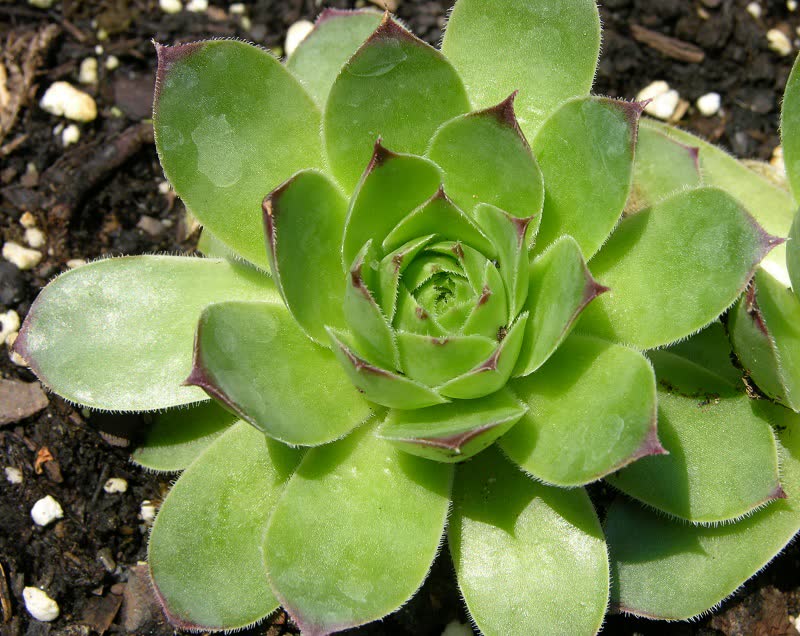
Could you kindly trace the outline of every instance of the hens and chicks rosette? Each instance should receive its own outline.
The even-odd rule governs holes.
[[[184,470],[162,506],[151,533],[149,560],[156,591],[176,627],[204,631],[242,628],[283,606],[307,635],[325,634],[377,620],[401,607],[419,589],[446,536],[461,592],[476,626],[485,634],[593,634],[600,628],[607,607],[666,619],[692,617],[717,603],[773,556],[800,526],[800,512],[785,493],[799,492],[798,437],[787,427],[779,445],[770,425],[795,417],[786,408],[747,397],[719,316],[736,301],[766,255],[783,241],[764,230],[732,195],[700,176],[700,160],[720,151],[639,123],[643,105],[589,95],[600,47],[598,8],[592,0],[458,0],[450,18],[441,51],[421,42],[387,13],[327,10],[284,66],[264,49],[232,40],[158,47],[159,66],[154,118],[157,146],[166,176],[204,227],[200,257],[144,256],[103,260],[61,275],[44,290],[32,308],[15,346],[45,384],[69,400],[96,409],[157,412],[154,427],[134,458],[154,470]],[[584,486],[605,477],[626,496],[595,506]]]

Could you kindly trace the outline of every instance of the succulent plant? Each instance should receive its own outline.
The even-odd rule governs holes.
[[[608,607],[652,618],[683,619],[708,611],[772,558],[800,528],[800,451],[794,369],[797,300],[785,283],[800,271],[796,249],[782,246],[795,205],[790,194],[705,142],[655,122],[639,122],[644,105],[589,95],[601,42],[599,16],[594,0],[458,0],[439,51],[421,42],[387,13],[327,10],[285,65],[257,46],[224,40],[160,47],[154,121],[159,158],[171,184],[203,226],[200,257],[144,256],[101,260],[60,276],[41,291],[14,346],[45,384],[67,399],[94,409],[157,412],[152,430],[133,458],[153,470],[183,471],[158,513],[148,550],[155,590],[176,628],[226,631],[250,625],[283,606],[307,635],[325,634],[378,620],[402,606],[419,589],[446,536],[461,593],[476,624],[484,634],[591,634],[599,630]],[[795,188],[800,181],[799,78],[793,73],[783,114],[786,154]],[[610,505],[601,488],[585,488],[603,478],[620,493]],[[732,363],[728,329],[748,375]]]

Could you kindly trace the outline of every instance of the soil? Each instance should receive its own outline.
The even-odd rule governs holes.
[[[0,260],[0,313],[14,309],[23,319],[38,291],[72,259],[93,259],[107,254],[192,251],[197,237],[185,223],[182,204],[159,187],[163,182],[148,123],[155,65],[151,39],[168,43],[214,37],[238,36],[273,48],[281,46],[288,26],[302,17],[311,19],[319,9],[315,0],[267,0],[245,5],[248,20],[216,6],[203,13],[164,14],[154,0],[59,1],[45,11],[22,1],[0,2],[0,36],[11,104],[0,115],[0,230],[2,240],[24,243],[21,216],[29,210],[48,239],[43,262],[27,272]],[[26,390],[18,410],[5,417],[12,400],[0,406],[0,466],[21,469],[23,482],[13,485],[0,475],[0,635],[9,636],[116,634],[172,634],[152,602],[144,567],[148,527],[139,514],[144,500],[158,504],[170,486],[170,477],[145,473],[130,462],[126,439],[147,426],[140,417],[83,412],[55,396]],[[788,10],[785,1],[761,1],[762,15],[758,20],[745,10],[746,0],[605,0],[602,15],[605,28],[603,52],[594,90],[599,94],[631,98],[652,81],[665,78],[690,105],[679,123],[741,156],[768,160],[778,143],[780,98],[794,55],[782,57],[768,48],[766,31],[776,27],[795,40],[800,13]],[[663,624],[617,616],[609,616],[603,632],[609,634],[796,634],[793,621],[800,613],[800,548],[795,544],[711,615],[695,623]],[[452,619],[466,622],[446,552],[436,563],[429,581],[406,607],[376,626],[353,630],[352,634],[439,634]],[[64,122],[36,106],[45,88],[58,79],[77,83],[80,61],[93,56],[101,58],[98,85],[81,87],[95,96],[100,114],[94,122],[80,126],[80,141],[65,148],[53,129]],[[397,13],[424,39],[438,43],[449,1],[400,0]],[[24,608],[21,589],[28,585],[43,586],[60,604],[61,616],[51,624],[32,620]],[[45,529],[30,523],[31,505],[47,494],[57,498],[64,510],[64,518]],[[4,349],[0,351],[1,382],[35,382],[31,372],[13,363]],[[709,90],[722,94],[723,111],[712,117],[702,117],[691,104]],[[297,633],[281,612],[247,634]],[[128,491],[109,495],[102,487],[110,476],[127,479]],[[654,32],[676,38],[666,55],[652,45]],[[102,62],[113,54],[120,63],[111,71]],[[352,8],[354,2],[340,0],[327,5]],[[2,384],[0,391],[13,390],[20,385]]]

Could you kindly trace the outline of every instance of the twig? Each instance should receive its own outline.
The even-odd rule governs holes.
[[[631,34],[635,40],[652,48],[673,59],[680,61],[691,63],[701,63],[705,58],[705,52],[699,47],[691,43],[656,32],[637,24],[631,24]]]

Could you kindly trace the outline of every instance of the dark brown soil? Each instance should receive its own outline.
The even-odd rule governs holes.
[[[238,36],[272,47],[281,46],[287,26],[301,18],[314,18],[315,0],[264,0],[246,5],[251,27],[245,30],[241,18],[214,7],[206,13],[163,14],[154,0],[59,1],[49,10],[36,9],[23,1],[0,2],[0,35],[7,72],[23,59],[48,37],[53,39],[27,67],[33,82],[28,90],[16,91],[21,104],[18,119],[0,144],[0,232],[4,241],[24,242],[20,216],[30,210],[48,237],[47,255],[35,269],[23,272],[0,260],[0,313],[13,308],[23,319],[39,289],[71,259],[92,259],[106,254],[191,251],[196,236],[186,230],[181,202],[158,190],[162,177],[147,124],[155,67],[151,38],[169,43],[213,36]],[[48,407],[32,416],[0,425],[0,467],[20,468],[24,481],[16,486],[0,477],[0,635],[172,634],[153,609],[142,568],[135,565],[146,557],[147,527],[138,516],[143,500],[160,501],[170,485],[170,478],[146,473],[129,462],[129,451],[97,433],[140,430],[146,425],[140,418],[85,413],[50,395]],[[763,15],[758,21],[745,11],[746,0],[607,0],[602,10],[605,29],[604,52],[596,82],[596,93],[631,98],[652,80],[667,79],[689,103],[710,90],[723,95],[723,113],[704,119],[692,106],[679,123],[742,156],[769,159],[778,141],[780,96],[794,56],[781,57],[767,48],[766,30],[777,27],[795,39],[800,13],[787,10],[784,0],[761,1]],[[608,618],[604,634],[796,634],[792,620],[800,613],[800,550],[795,544],[714,614],[696,623],[662,624],[616,616]],[[446,552],[439,560],[428,583],[408,606],[377,626],[353,631],[360,634],[440,634],[449,620],[465,620]],[[80,61],[95,54],[97,44],[103,47],[97,87],[82,87],[95,95],[101,112],[96,121],[81,126],[81,140],[65,150],[52,128],[61,122],[36,106],[46,86],[60,78],[76,83]],[[401,0],[398,13],[421,37],[437,43],[450,1]],[[24,608],[21,591],[25,585],[44,586],[60,605],[62,615],[51,624],[31,620]],[[62,520],[44,529],[34,526],[28,513],[35,501],[48,494],[59,500],[66,514]],[[635,25],[682,40],[676,60],[633,38]],[[34,382],[32,373],[12,363],[3,347],[0,353],[2,379]],[[248,634],[296,633],[282,613]],[[108,495],[101,487],[110,476],[128,480],[128,492]],[[120,61],[118,69],[107,71],[101,61],[113,53]],[[327,5],[350,8],[355,2],[339,0]],[[701,51],[703,62],[680,61]],[[97,41],[97,28],[105,29],[109,39]]]

